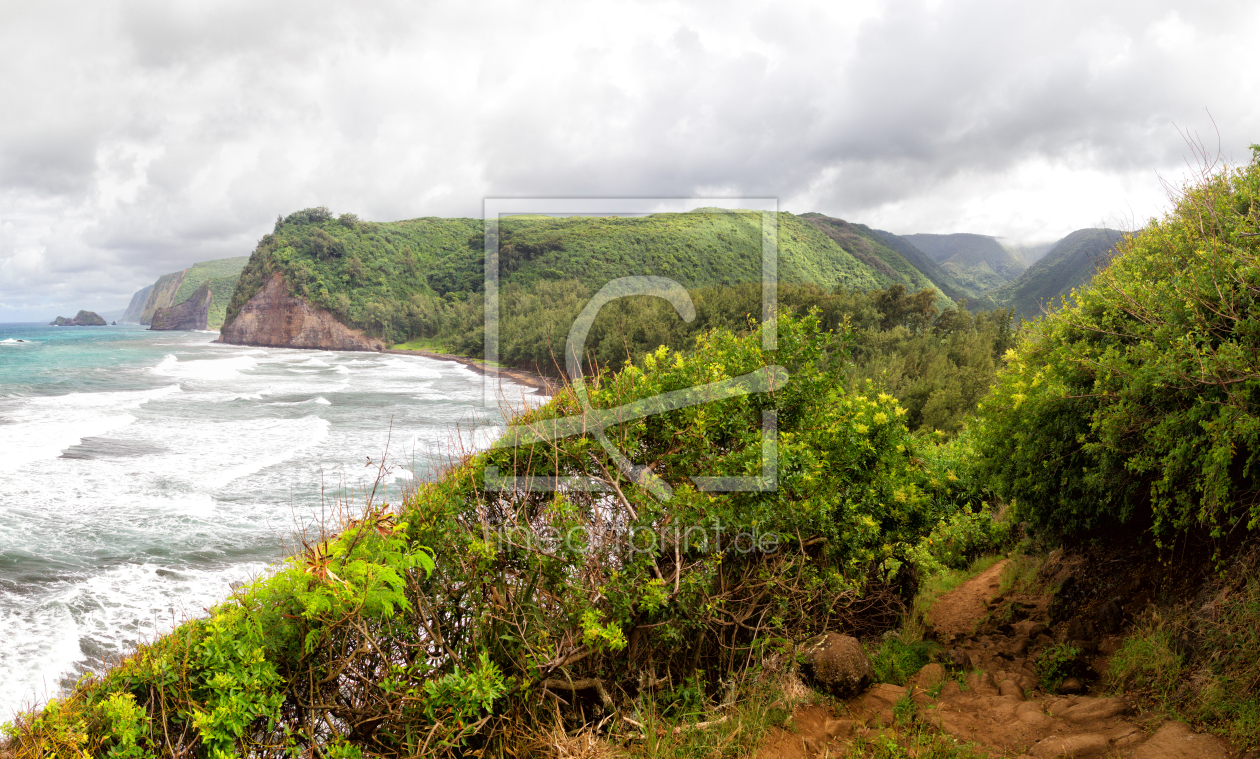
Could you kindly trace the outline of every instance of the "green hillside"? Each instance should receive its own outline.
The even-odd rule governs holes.
[[[208,282],[214,295],[209,312],[209,329],[218,329],[223,325],[228,305],[236,286],[236,282],[249,259],[242,256],[196,263],[184,270],[163,275],[152,285],[136,293],[124,317],[125,321],[135,321],[141,324],[151,324],[154,312],[159,308],[168,308],[184,302],[203,284]],[[143,308],[136,308],[146,290],[143,300]]]
[[[817,213],[806,213],[800,217],[812,224],[839,246],[858,260],[881,274],[893,284],[903,284],[908,290],[917,291],[925,288],[937,290],[946,301],[945,306],[952,306],[957,297],[938,285],[931,276],[895,246],[891,245],[867,227]],[[926,257],[919,254],[922,260],[931,263]]]
[[[966,299],[968,308],[973,311],[995,309],[996,305],[988,296],[964,285],[951,273],[938,264],[906,238],[881,230],[874,230],[860,224],[854,226],[873,235],[888,247],[896,251],[917,269],[925,274],[937,288],[953,301]]]
[[[480,219],[427,218],[385,223],[364,222],[352,214],[335,217],[323,208],[300,211],[277,221],[276,229],[261,240],[244,271],[226,313],[229,321],[274,273],[281,273],[294,293],[336,315],[344,323],[393,342],[438,335],[455,321],[476,322],[484,279],[484,228]],[[697,212],[628,217],[509,216],[500,221],[500,276],[506,299],[513,290],[531,294],[547,283],[566,294],[548,296],[549,304],[571,297],[584,299],[608,281],[626,275],[663,275],[690,289],[761,281],[762,253],[761,213],[748,211]],[[813,283],[829,290],[838,287],[864,291],[901,284],[914,291],[933,284],[897,253],[860,232],[838,233],[831,223],[780,212],[777,227],[779,281],[786,283]]]
[[[1015,308],[1017,316],[1029,318],[1041,315],[1044,309],[1056,308],[1061,304],[1062,298],[1077,288],[1088,283],[1099,268],[1109,262],[1124,233],[1116,230],[1103,228],[1077,230],[1058,242],[1036,263],[1016,279],[992,292],[993,299],[1003,306]]]
[[[975,298],[1014,279],[1027,268],[992,237],[975,234],[958,233],[945,235],[937,234],[914,234],[901,236],[953,275]]]

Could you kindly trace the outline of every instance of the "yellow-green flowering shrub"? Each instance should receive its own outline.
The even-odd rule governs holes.
[[[1171,211],[1123,241],[1117,256],[1069,305],[1028,330],[1010,356],[993,393],[982,403],[978,440],[992,484],[1006,498],[1016,500],[1027,519],[1065,534],[1123,522],[1149,527],[1158,537],[1194,530],[1220,537],[1240,524],[1250,531],[1260,525],[1260,272],[1260,164],[1225,169],[1184,190]]]

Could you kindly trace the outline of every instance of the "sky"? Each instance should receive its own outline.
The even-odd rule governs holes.
[[[1244,163],[1260,136],[1260,73],[1252,52],[1260,5],[1252,2],[1042,2],[915,0],[884,2],[473,2],[86,0],[0,3],[0,323],[124,308],[133,292],[196,261],[249,254],[279,215],[317,205],[376,221],[431,216],[480,216],[487,197],[777,197],[782,211],[817,211],[899,233],[974,232],[1021,243],[1052,240],[1085,226],[1136,227],[1168,207],[1168,195],[1198,163],[1196,144],[1213,160]]]

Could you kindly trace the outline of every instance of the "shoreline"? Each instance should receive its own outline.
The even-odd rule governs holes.
[[[498,368],[497,374],[512,381],[532,387],[545,393],[550,396],[555,394],[560,388],[560,382],[535,373],[524,370],[507,368]],[[391,348],[380,352],[388,354],[421,356],[438,360],[451,361],[461,364],[483,375],[489,374],[491,370],[483,361],[466,357],[420,349],[416,350],[395,349]]]
[[[461,364],[483,375],[489,374],[490,370],[483,361],[467,357],[421,349],[408,350],[404,349],[384,348],[376,350],[347,351],[358,352],[418,356]],[[550,396],[555,394],[562,386],[559,381],[530,371],[503,367],[496,370],[499,376],[541,391]],[[271,345],[244,342],[240,343],[225,341],[220,330],[219,337],[211,342],[216,344],[252,347],[285,348],[299,350],[326,350],[347,352],[344,348],[301,346]],[[195,331],[213,333],[214,330]]]

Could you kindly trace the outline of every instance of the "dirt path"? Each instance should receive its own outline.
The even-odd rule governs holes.
[[[986,604],[997,595],[1002,573],[1010,560],[1002,560],[980,574],[940,597],[929,613],[930,620],[937,633],[943,635],[967,635],[974,631],[977,623],[986,614]]]
[[[755,755],[755,759],[823,759],[846,755],[855,741],[865,739],[871,746],[897,739],[905,749],[908,740],[922,741],[925,732],[953,742],[971,744],[979,755],[1033,759],[1072,757],[1082,759],[1231,759],[1234,755],[1225,742],[1212,735],[1194,733],[1188,726],[1156,714],[1139,715],[1125,699],[1083,695],[1080,682],[1069,682],[1057,693],[1043,693],[1036,668],[1039,655],[1068,634],[1066,629],[1056,632],[1047,625],[1050,596],[1026,594],[997,598],[1005,560],[940,598],[930,614],[936,637],[944,647],[938,662],[927,665],[905,687],[877,683],[864,694],[835,707],[815,704],[796,709],[791,730],[776,730]],[[945,756],[927,748],[912,748],[905,755]],[[1090,645],[1090,641],[1071,641],[1072,646]]]

